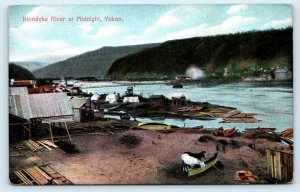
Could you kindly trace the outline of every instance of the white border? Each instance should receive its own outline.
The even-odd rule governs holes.
[[[38,191],[40,192],[57,191],[55,192],[66,191],[78,192],[87,191],[120,191],[124,192],[143,191],[164,191],[166,190],[174,192],[191,191],[227,191],[234,192],[257,191],[255,192],[270,191],[274,192],[277,191],[300,191],[299,177],[298,173],[300,169],[296,160],[300,160],[298,153],[300,149],[298,145],[299,139],[298,129],[300,120],[297,118],[299,115],[299,100],[300,96],[299,89],[299,85],[300,77],[296,74],[300,74],[299,63],[300,46],[299,39],[299,12],[300,10],[299,1],[293,0],[218,0],[220,1],[214,0],[187,0],[183,1],[177,0],[149,0],[151,1],[143,0],[116,0],[112,1],[106,0],[53,0],[43,0],[39,1],[29,0],[12,0],[7,2],[0,1],[1,12],[0,19],[0,25],[1,31],[5,31],[0,36],[1,47],[0,45],[1,60],[0,64],[1,68],[0,73],[0,79],[2,86],[0,101],[0,122],[1,124],[0,129],[1,131],[0,138],[0,192],[11,192],[15,191],[26,192]],[[295,140],[295,162],[294,160],[295,171],[293,184],[289,185],[253,185],[249,186],[237,185],[186,185],[188,186],[180,185],[158,186],[152,185],[138,186],[140,185],[122,186],[102,186],[100,185],[90,186],[27,186],[17,187],[9,184],[8,175],[9,160],[8,155],[8,116],[7,112],[8,106],[8,34],[7,25],[8,21],[7,16],[7,9],[8,5],[39,5],[52,4],[56,5],[67,4],[241,4],[239,3],[260,4],[275,3],[288,4],[292,4],[294,17],[293,16],[294,39],[294,130],[296,139]]]

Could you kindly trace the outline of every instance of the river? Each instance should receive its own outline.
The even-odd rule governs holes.
[[[257,123],[219,123],[222,119],[207,121],[184,119],[172,119],[154,120],[147,118],[140,118],[136,120],[144,122],[162,122],[183,127],[184,126],[190,127],[202,125],[209,128],[223,127],[228,128],[236,127],[243,131],[246,128],[263,127],[276,128],[280,131],[293,127],[293,87],[290,85],[267,85],[248,82],[243,82],[228,84],[222,84],[209,87],[202,87],[195,84],[190,84],[185,86],[181,89],[175,89],[170,85],[160,82],[151,83],[147,82],[117,82],[85,83],[79,83],[79,84],[85,92],[97,93],[101,94],[114,92],[124,94],[128,86],[133,85],[134,87],[134,93],[141,94],[145,97],[148,97],[153,94],[162,94],[169,98],[174,94],[183,94],[192,101],[207,102],[214,104],[222,105],[236,108],[246,113],[253,113],[257,115],[255,117],[261,121]]]

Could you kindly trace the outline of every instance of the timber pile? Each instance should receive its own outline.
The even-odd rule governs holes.
[[[224,120],[219,123],[255,123],[260,122],[254,116],[254,114],[246,113],[242,113],[241,111],[235,110],[233,110],[226,113],[221,116],[223,119]]]
[[[25,140],[27,141],[23,141],[23,144],[29,148],[29,149],[33,151],[37,151],[43,148],[37,143],[31,140]]]
[[[34,185],[50,185],[48,184],[59,185],[72,184],[72,182],[67,179],[52,168],[50,166],[42,167],[41,167],[36,166],[32,167],[20,170],[13,171],[13,172],[18,179],[14,179],[15,184]]]
[[[41,146],[45,147],[48,151],[52,151],[51,147],[54,148],[55,148],[59,147],[52,142],[48,140],[39,140],[41,141],[37,141]]]
[[[45,148],[49,151],[53,150],[51,148],[51,147],[53,148],[57,148],[57,147],[53,142],[46,140],[35,141],[29,140],[25,140],[27,141],[23,141],[22,144],[20,144],[13,146],[18,150],[22,150],[25,148],[21,147],[23,143],[23,145],[24,145],[32,151],[34,152],[42,149]]]

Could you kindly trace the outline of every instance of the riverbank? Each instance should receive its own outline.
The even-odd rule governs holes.
[[[147,130],[125,129],[120,127],[100,131],[99,134],[92,134],[72,135],[72,144],[78,149],[78,153],[67,153],[60,148],[56,148],[50,151],[46,150],[34,152],[41,160],[50,165],[74,184],[229,184],[258,183],[269,183],[265,150],[269,148],[288,151],[291,152],[290,146],[276,141],[269,137],[261,137],[254,140],[253,136],[248,134],[239,133],[230,138],[226,138],[212,135],[210,130],[204,129],[177,129],[173,132],[163,133],[155,131]],[[195,152],[206,151],[208,158],[213,156],[214,152],[218,152],[219,160],[224,167],[219,170],[213,168],[201,174],[191,177],[187,177],[186,173],[182,172],[180,155],[186,151]],[[235,180],[235,173],[240,170],[245,170],[250,171],[258,178],[254,181],[239,181]],[[129,145],[121,138],[128,137],[137,138],[138,142]],[[17,161],[11,161],[10,170],[14,169],[14,162],[19,166],[29,161],[26,159]],[[84,126],[96,127],[96,123],[91,124],[87,123]]]

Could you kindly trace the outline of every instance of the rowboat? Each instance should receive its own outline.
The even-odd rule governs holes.
[[[162,123],[139,123],[138,126],[138,128],[142,129],[151,130],[161,131],[165,130],[169,130],[171,129],[171,125],[166,124]]]
[[[237,131],[235,127],[234,128],[226,130],[222,128],[221,128],[214,130],[213,129],[213,133],[215,136],[219,136],[228,137],[233,136]]]
[[[258,131],[269,132],[273,132],[277,129],[275,128],[263,128],[257,127],[259,128],[247,128],[244,130],[249,131]]]
[[[204,165],[206,166],[197,168],[189,169],[188,171],[188,175],[189,177],[192,176],[202,173],[214,166],[217,163],[218,159],[218,153],[215,153],[213,157],[204,162],[206,164]]]

